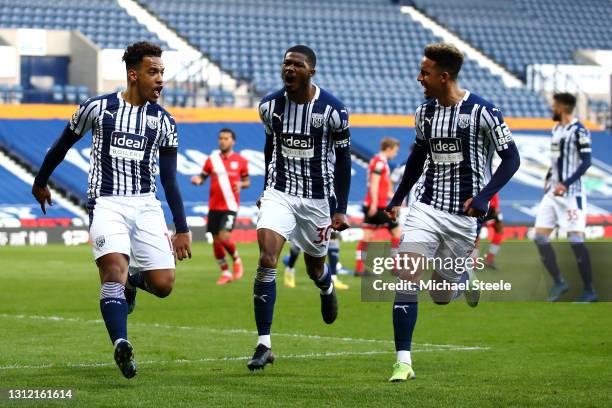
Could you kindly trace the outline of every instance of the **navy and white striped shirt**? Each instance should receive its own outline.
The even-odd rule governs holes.
[[[551,152],[551,177],[549,185],[553,186],[566,180],[574,174],[578,168],[581,162],[580,153],[591,153],[591,138],[590,133],[583,124],[575,119],[565,126],[558,124],[552,129]],[[583,195],[582,177],[577,180],[577,181],[567,186],[567,195],[572,196],[579,196]]]
[[[267,173],[266,188],[272,188],[296,196],[319,199],[334,196],[334,184],[335,146],[345,147],[351,144],[348,136],[339,137],[349,132],[343,132],[349,128],[347,108],[331,94],[315,85],[316,91],[314,98],[306,104],[297,104],[289,100],[283,89],[263,98],[259,105],[259,113],[265,128],[266,136],[272,139],[273,150]]]
[[[175,121],[169,113],[158,104],[148,102],[141,106],[134,106],[123,100],[120,92],[100,96],[89,99],[80,105],[70,121],[70,129],[81,138],[91,129],[93,134],[88,181],[88,198],[113,195],[132,196],[156,192],[155,175],[157,168],[157,152],[160,147],[178,147],[178,142]]]
[[[464,214],[463,205],[466,200],[477,195],[491,179],[491,164],[494,152],[506,150],[514,143],[510,130],[504,122],[503,117],[499,109],[479,96],[466,91],[464,98],[456,105],[448,107],[440,106],[435,99],[431,99],[417,108],[415,117],[416,135],[416,144],[426,148],[427,154],[422,174],[415,188],[415,200],[430,205],[437,209],[454,214]]]

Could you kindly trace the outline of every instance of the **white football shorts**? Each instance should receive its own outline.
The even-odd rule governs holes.
[[[464,262],[471,253],[475,244],[477,225],[477,218],[453,214],[436,209],[429,205],[419,202],[412,203],[403,224],[399,253],[417,253],[436,260],[445,260],[452,259],[454,266]],[[435,267],[438,274],[450,282],[457,282],[464,271],[464,268],[453,268]],[[431,265],[449,265],[451,262],[438,262]]]
[[[327,199],[314,199],[295,196],[273,189],[266,189],[261,200],[261,205],[257,223],[257,229],[269,229],[294,242],[306,253],[314,257],[324,257],[327,253],[330,236],[332,231],[329,202]]]
[[[95,260],[108,253],[122,253],[129,257],[131,266],[144,270],[165,269],[175,269],[175,262],[171,239],[160,203],[153,194],[140,196],[111,196],[99,197],[88,205],[90,216],[90,236]]]
[[[535,224],[535,228],[547,228],[554,229],[556,226],[565,231],[571,231],[584,232],[586,224],[586,196],[556,196],[551,193],[546,193],[538,207]]]

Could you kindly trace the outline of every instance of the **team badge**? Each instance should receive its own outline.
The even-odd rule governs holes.
[[[312,125],[314,128],[318,128],[322,126],[324,121],[324,117],[323,114],[317,113],[313,113],[311,116],[311,121]]]
[[[470,114],[459,114],[458,119],[458,125],[459,127],[464,129],[470,126]]]
[[[101,236],[99,236],[95,239],[95,243],[98,248],[102,248],[104,246],[105,242],[105,238],[102,234]]]
[[[147,116],[147,126],[151,129],[156,129],[158,125],[158,118],[154,116]]]

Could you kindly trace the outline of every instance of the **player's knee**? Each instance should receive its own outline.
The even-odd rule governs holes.
[[[266,252],[262,252],[260,255],[259,260],[259,265],[265,268],[276,268],[277,262],[277,256],[271,253]]]
[[[156,290],[155,295],[160,298],[164,298],[168,296],[169,296],[172,291],[173,287],[173,284],[165,284],[160,287],[156,288]]]

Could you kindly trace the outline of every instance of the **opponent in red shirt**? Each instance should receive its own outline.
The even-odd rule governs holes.
[[[493,269],[497,269],[494,260],[495,256],[499,251],[500,246],[503,239],[503,231],[504,227],[503,222],[503,218],[500,210],[499,193],[498,191],[492,198],[489,203],[489,210],[485,218],[486,224],[493,224],[493,234],[491,238],[491,241],[486,258],[486,266]]]
[[[374,232],[378,227],[385,226],[389,230],[392,236],[392,245],[398,245],[401,231],[397,222],[393,221],[385,214],[384,210],[387,205],[389,198],[393,197],[393,192],[390,187],[390,172],[388,161],[392,159],[397,155],[399,148],[399,140],[388,137],[384,137],[381,142],[380,152],[375,156],[371,160],[368,167],[368,187],[363,208],[364,214],[363,239],[357,244],[355,273],[359,275],[364,273],[363,264],[368,244],[371,240]]]
[[[222,285],[241,278],[243,273],[243,266],[235,245],[230,238],[239,206],[239,194],[241,189],[249,187],[250,181],[248,174],[248,161],[233,150],[236,140],[234,130],[224,128],[219,131],[219,151],[215,151],[207,158],[201,174],[192,177],[191,182],[195,185],[202,185],[209,176],[211,179],[208,218],[208,231],[213,235],[213,246],[214,254],[221,268],[222,274],[216,284]],[[225,257],[226,249],[233,260],[233,275],[229,271],[229,267]]]

